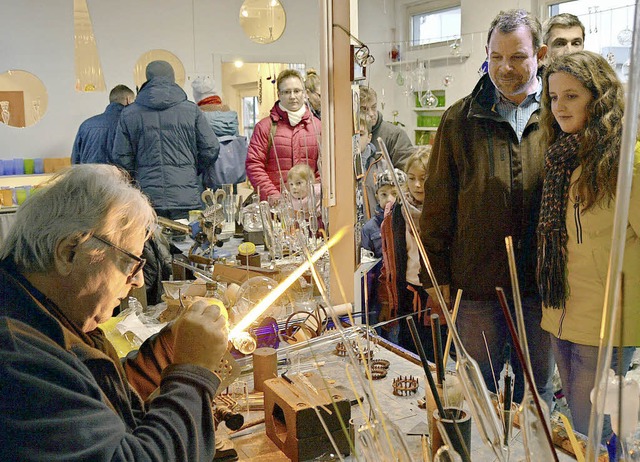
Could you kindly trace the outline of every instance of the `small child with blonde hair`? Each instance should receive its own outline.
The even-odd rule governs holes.
[[[315,183],[315,174],[309,165],[305,163],[301,163],[293,166],[287,173],[287,182],[288,190],[291,196],[293,208],[297,211],[299,210],[307,212],[306,215],[310,212],[309,195],[310,189],[313,193],[313,197],[317,215],[319,215],[320,207],[320,183]]]

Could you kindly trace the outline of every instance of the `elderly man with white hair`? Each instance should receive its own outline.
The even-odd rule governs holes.
[[[143,286],[142,268],[145,262],[140,255],[157,217],[145,196],[131,184],[129,176],[112,165],[81,164],[58,174],[28,199],[17,212],[16,220],[0,250],[0,461],[132,460],[212,461],[215,453],[214,422],[210,405],[221,380],[214,372],[227,348],[226,318],[220,308],[203,301],[194,303],[188,311],[121,361],[98,325],[108,320],[131,288]],[[154,400],[147,399],[154,390]]]

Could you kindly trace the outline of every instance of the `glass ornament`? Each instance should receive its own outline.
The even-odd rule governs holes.
[[[243,283],[238,291],[236,302],[232,308],[230,313],[232,323],[237,323],[242,319],[262,300],[272,291],[278,286],[278,282],[271,278],[264,276],[256,276],[249,279]],[[293,311],[293,307],[287,292],[275,300],[271,305],[257,320],[260,320],[268,316],[278,319],[284,318]]]
[[[259,198],[256,194],[253,198],[253,202],[246,206],[242,210],[242,224],[245,231],[252,232],[256,231],[260,232],[263,231],[262,217],[261,217],[259,205]]]
[[[617,38],[618,41],[621,46],[623,46],[627,47],[631,46],[633,37],[633,33],[629,28],[625,28],[618,33]]]
[[[427,90],[426,92],[422,93],[420,97],[420,101],[421,107],[428,108],[432,108],[437,107],[438,103],[438,99],[437,98],[431,91],[432,90]]]

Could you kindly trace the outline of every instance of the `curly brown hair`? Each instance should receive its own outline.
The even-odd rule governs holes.
[[[543,89],[541,101],[540,127],[543,135],[543,146],[545,150],[556,141],[562,132],[551,111],[551,99],[549,93],[549,75],[560,72],[565,73],[575,78],[590,92],[593,97],[587,108],[588,114],[585,127],[582,132],[578,155],[583,170],[574,187],[580,196],[584,212],[597,204],[608,205],[613,200],[615,193],[621,143],[624,107],[624,89],[613,68],[601,55],[588,51],[581,51],[575,53],[559,56],[553,59],[546,67],[543,79]]]

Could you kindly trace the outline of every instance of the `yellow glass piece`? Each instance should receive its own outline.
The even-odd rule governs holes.
[[[241,255],[247,256],[252,255],[256,252],[256,247],[254,243],[250,242],[244,242],[238,246],[238,253]]]

